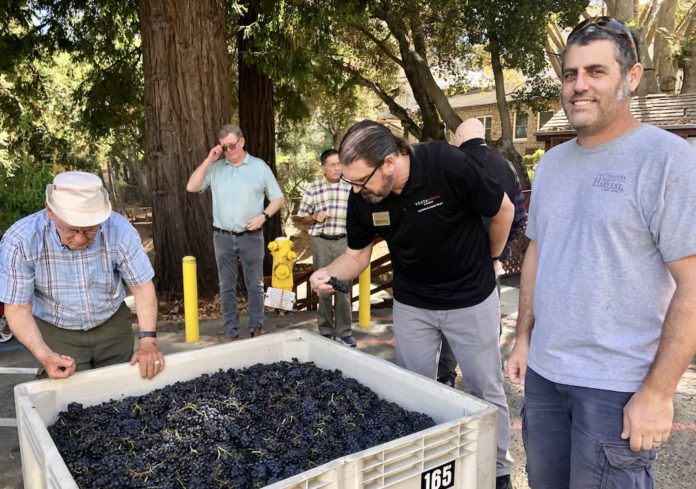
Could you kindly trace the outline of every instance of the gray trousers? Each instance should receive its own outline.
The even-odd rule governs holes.
[[[439,380],[442,378],[449,377],[453,379],[456,377],[456,372],[457,362],[453,353],[445,337],[443,337],[440,353],[436,378]],[[496,288],[499,298],[500,296],[500,284],[499,277],[496,277]],[[499,324],[499,338],[502,334],[502,321]]]
[[[245,285],[248,293],[248,328],[251,333],[259,326],[263,326],[264,298],[263,275],[264,243],[264,234],[260,231],[239,236],[233,236],[218,232],[214,232],[214,248],[218,271],[220,292],[220,300],[223,316],[225,333],[230,336],[237,336],[239,328],[239,316],[236,302],[238,278],[238,260],[241,261]]]
[[[340,337],[352,336],[351,326],[352,312],[350,293],[337,293],[331,294],[320,294],[319,299],[317,316],[319,332],[323,335],[330,335]],[[329,240],[318,237],[311,237],[311,246],[313,257],[313,265],[315,270],[326,266],[339,256],[343,254],[347,247],[347,239]]]
[[[434,379],[436,374],[438,355],[442,336],[446,337],[458,362],[471,394],[498,406],[497,427],[497,463],[496,476],[510,474],[513,461],[508,449],[511,435],[509,414],[504,387],[498,336],[500,309],[497,291],[494,290],[489,297],[479,304],[466,308],[450,310],[430,310],[409,306],[394,300],[393,315],[396,346],[396,362],[399,366]]]

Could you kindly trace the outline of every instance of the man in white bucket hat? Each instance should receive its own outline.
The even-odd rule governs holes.
[[[106,192],[99,177],[85,172],[64,172],[56,176],[46,189],[46,208],[18,221],[7,230],[0,244],[0,301],[5,303],[5,312],[10,327],[16,338],[28,349],[41,365],[39,377],[66,378],[75,372],[125,362],[138,363],[142,378],[152,378],[164,368],[164,358],[157,345],[156,332],[157,299],[152,281],[154,271],[143,249],[138,233],[124,217],[113,212]],[[125,304],[124,282],[133,294],[140,329],[138,349],[135,353],[130,310]]]

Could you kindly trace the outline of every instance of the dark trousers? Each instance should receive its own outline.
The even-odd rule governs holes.
[[[131,361],[134,350],[134,336],[131,317],[131,310],[124,302],[112,317],[102,324],[87,331],[62,329],[35,317],[37,325],[44,341],[55,353],[72,356],[76,363],[76,371],[82,371]],[[41,367],[36,375],[40,378],[48,378],[45,370]]]

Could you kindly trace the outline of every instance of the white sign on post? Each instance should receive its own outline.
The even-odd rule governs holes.
[[[265,294],[264,306],[292,311],[294,308],[296,294],[293,292],[275,288],[269,287]]]

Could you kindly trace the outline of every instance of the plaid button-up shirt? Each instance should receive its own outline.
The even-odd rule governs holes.
[[[525,225],[527,220],[527,214],[524,199],[524,193],[519,179],[516,175],[515,180],[515,191],[513,203],[515,208],[515,211],[511,227],[508,238],[508,244],[521,232]]]
[[[348,204],[348,200],[351,190],[351,186],[341,180],[335,183],[330,183],[323,174],[306,189],[300,204],[297,215],[301,217],[312,216],[323,210],[327,215],[326,220],[322,223],[317,222],[310,226],[308,231],[311,236],[329,235],[333,236],[346,234],[346,219]]]
[[[142,285],[153,278],[154,272],[141,243],[138,233],[124,217],[114,213],[102,225],[100,230],[92,243],[83,250],[71,250],[62,244],[54,224],[48,217],[46,211],[42,210],[17,222],[8,229],[0,243],[0,301],[10,304],[32,304],[32,314],[60,328],[72,330],[87,330],[102,324],[113,315],[125,299],[124,281],[127,285]]]

